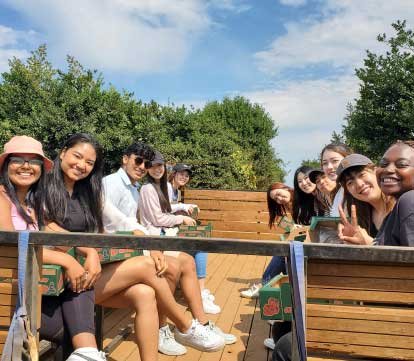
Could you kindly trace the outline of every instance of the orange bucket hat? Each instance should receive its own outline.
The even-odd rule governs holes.
[[[42,157],[44,162],[44,169],[47,171],[51,170],[53,166],[53,162],[45,156],[43,151],[42,144],[38,141],[31,137],[27,136],[13,136],[4,146],[4,150],[2,154],[0,154],[0,170],[2,167],[4,162],[9,155],[15,153],[23,153],[34,154],[38,155]]]

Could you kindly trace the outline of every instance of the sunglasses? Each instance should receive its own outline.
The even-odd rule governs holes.
[[[12,156],[12,157],[8,158],[10,159],[9,164],[18,165],[18,166],[22,166],[27,162],[29,166],[36,166],[41,167],[43,164],[44,163],[42,159],[34,158],[29,159],[21,157]]]
[[[147,169],[151,168],[152,164],[151,161],[150,161],[138,156],[134,159],[136,166],[140,166],[143,162],[144,164],[145,169]]]

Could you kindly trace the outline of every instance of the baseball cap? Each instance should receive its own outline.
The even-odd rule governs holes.
[[[313,169],[309,171],[307,175],[312,183],[316,183],[316,180],[318,176],[324,174],[324,171],[321,169]]]
[[[187,165],[183,163],[177,163],[173,168],[173,172],[175,172],[188,171],[191,176],[192,174],[192,170],[191,166]]]
[[[337,180],[339,183],[341,180],[341,175],[342,177],[344,171],[350,168],[357,166],[364,166],[369,164],[373,164],[373,162],[367,157],[363,155],[355,153],[349,155],[342,159],[336,171],[338,177]]]

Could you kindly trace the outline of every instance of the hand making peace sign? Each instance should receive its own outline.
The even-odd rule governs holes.
[[[355,205],[351,205],[351,223],[347,218],[341,205],[339,207],[339,213],[341,218],[341,222],[338,226],[338,235],[341,240],[345,242],[353,244],[366,245],[371,245],[373,242],[373,238],[368,234],[366,230],[358,225],[357,214]]]

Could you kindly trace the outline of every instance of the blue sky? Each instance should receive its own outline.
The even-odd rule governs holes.
[[[211,100],[219,100],[226,96],[242,95],[262,105],[269,113],[279,129],[279,135],[272,143],[277,153],[286,163],[287,183],[292,183],[292,174],[303,159],[316,158],[321,148],[328,142],[333,131],[340,131],[347,104],[358,95],[358,83],[353,70],[362,64],[366,48],[378,52],[384,51],[376,41],[377,33],[391,32],[390,24],[397,19],[406,19],[411,28],[414,23],[414,4],[412,0],[152,0],[70,0],[0,0],[0,71],[7,70],[7,59],[16,56],[23,59],[40,44],[47,43],[51,60],[55,66],[64,67],[66,54],[73,55],[84,65],[102,72],[106,82],[135,93],[136,97],[145,101],[152,99],[164,104],[170,103],[200,106]]]

